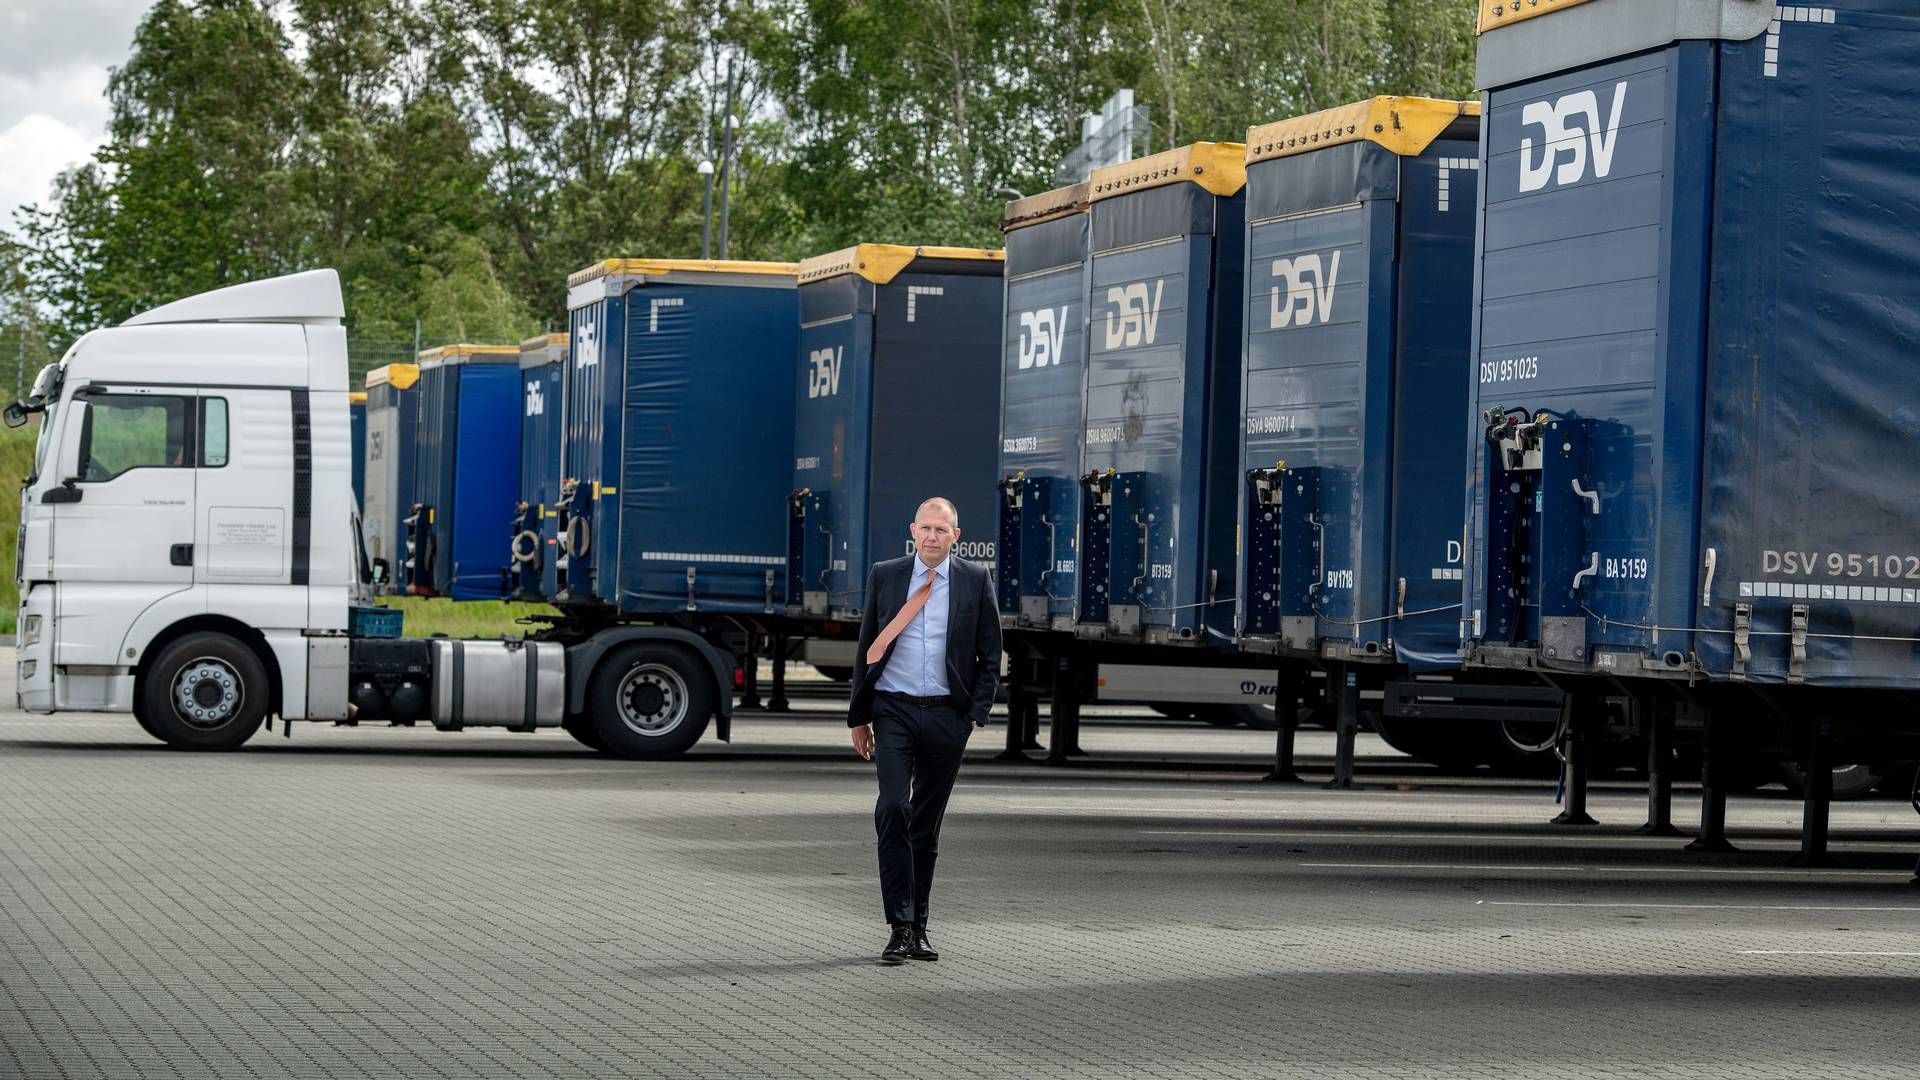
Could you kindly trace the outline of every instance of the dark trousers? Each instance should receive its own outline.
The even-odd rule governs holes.
[[[891,925],[910,924],[925,929],[941,824],[971,726],[949,705],[920,705],[876,694],[871,711],[875,740],[874,753],[879,791],[875,812],[880,880],[886,919]]]

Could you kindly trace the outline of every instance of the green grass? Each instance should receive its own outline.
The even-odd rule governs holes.
[[[37,420],[17,429],[0,428],[0,476],[7,479],[6,491],[0,494],[0,524],[4,524],[7,569],[0,577],[0,634],[11,634],[15,632],[19,600],[12,565],[16,549],[19,524],[19,487],[30,472],[39,425]]]
[[[464,638],[523,637],[529,629],[539,628],[516,622],[522,616],[555,614],[554,609],[546,605],[489,601],[453,601],[443,598],[399,597],[382,597],[377,601],[381,606],[400,609],[404,614],[403,634],[408,637],[426,637],[438,634]]]

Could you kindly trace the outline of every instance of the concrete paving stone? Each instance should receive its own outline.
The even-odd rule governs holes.
[[[852,759],[830,705],[785,718],[742,713],[731,746],[707,741],[679,763],[622,763],[594,756],[563,736],[301,727],[224,756],[159,749],[126,717],[0,715],[0,1075],[8,1077],[1170,1077],[1920,1077],[1920,891],[1907,886],[1920,823],[1902,802],[1873,800],[1834,808],[1839,871],[1790,870],[1799,806],[1782,797],[1736,798],[1729,816],[1742,854],[1702,858],[1629,833],[1644,817],[1644,793],[1622,781],[1595,787],[1595,830],[1551,829],[1551,783],[1436,775],[1365,739],[1358,792],[1260,784],[1272,735],[1095,717],[1082,737],[1093,757],[1066,769],[993,763],[1001,731],[976,736],[946,825],[933,923],[940,963],[881,968],[870,767]],[[1305,732],[1302,763],[1324,776],[1330,736]],[[1683,829],[1697,822],[1697,798],[1684,786],[1674,814]]]

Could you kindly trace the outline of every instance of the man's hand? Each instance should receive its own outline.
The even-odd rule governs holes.
[[[871,760],[874,744],[874,735],[871,723],[850,728],[852,746],[863,759]]]

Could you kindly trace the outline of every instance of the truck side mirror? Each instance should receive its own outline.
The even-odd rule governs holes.
[[[0,418],[8,428],[18,428],[26,424],[29,414],[24,404],[16,400],[5,407],[4,411],[0,413]]]

